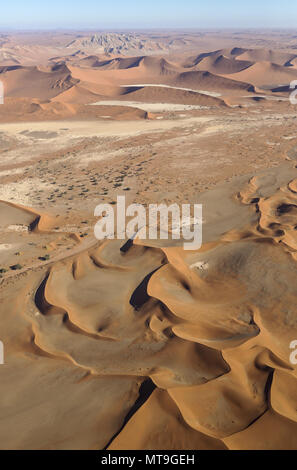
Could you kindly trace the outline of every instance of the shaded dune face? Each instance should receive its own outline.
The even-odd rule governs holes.
[[[109,449],[191,449],[268,449],[297,448],[296,386],[297,372],[290,360],[290,343],[297,338],[296,291],[297,268],[296,261],[297,171],[291,164],[270,170],[248,180],[236,191],[231,187],[228,196],[222,191],[222,199],[228,197],[241,210],[249,209],[251,217],[239,225],[237,216],[210,243],[206,240],[201,250],[186,252],[179,246],[166,246],[163,242],[152,248],[143,240],[123,246],[123,241],[106,241],[71,258],[53,264],[33,295],[39,314],[33,318],[28,311],[26,315],[33,332],[32,347],[41,354],[58,362],[63,360],[92,377],[130,379],[144,385],[134,394],[135,404],[102,441]],[[107,400],[103,392],[99,393],[100,400]]]
[[[52,57],[41,65],[12,64],[0,66],[0,75],[5,91],[5,106],[1,107],[0,120],[11,121],[11,115],[19,115],[17,119],[31,119],[36,120],[59,119],[79,116],[85,118],[83,104],[98,103],[111,97],[125,100],[126,98],[121,87],[136,84],[165,85],[172,88],[179,87],[187,90],[160,89],[148,90],[141,86],[132,96],[140,102],[150,99],[154,102],[158,99],[168,103],[191,104],[196,105],[198,100],[204,106],[217,107],[227,103],[223,100],[213,99],[206,101],[205,97],[190,92],[192,91],[211,91],[227,99],[235,96],[244,103],[246,98],[252,98],[254,93],[268,93],[267,100],[273,92],[280,98],[285,97],[277,93],[288,93],[290,84],[296,77],[295,68],[296,54],[273,51],[269,49],[252,49],[230,48],[201,53],[197,56],[186,57],[185,50],[182,58],[178,55],[162,56],[156,50],[154,55],[127,54],[122,55],[114,50],[111,55],[97,53],[87,54],[80,49],[70,54]],[[100,112],[87,108],[91,118],[100,118]]]

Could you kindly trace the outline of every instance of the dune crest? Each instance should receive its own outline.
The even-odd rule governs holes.
[[[296,407],[297,375],[295,346],[297,341],[296,289],[297,267],[297,150],[296,113],[291,82],[296,79],[296,37],[289,31],[165,31],[109,32],[53,31],[0,34],[0,81],[5,86],[0,108],[0,275],[1,319],[0,344],[4,346],[5,363],[0,365],[0,447],[4,449],[149,449],[196,450],[297,449],[297,416]],[[97,206],[104,203],[116,215],[118,196],[125,196],[125,206],[139,204],[150,214],[150,204],[176,204],[184,216],[184,205],[202,204],[202,248],[189,251],[184,249],[189,240],[152,236],[148,229],[144,240],[137,228],[124,239],[96,240],[93,227],[98,226]],[[166,234],[166,222],[160,229]]]
[[[248,208],[251,218],[241,222],[231,217],[219,236],[208,234],[201,250],[188,252],[165,241],[154,247],[147,246],[146,241],[139,240],[123,251],[121,241],[106,241],[52,264],[22,315],[22,320],[32,332],[30,341],[26,346],[31,355],[47,358],[57,364],[67,364],[90,377],[90,383],[114,377],[125,378],[141,385],[147,376],[151,382],[139,391],[142,402],[115,431],[103,433],[109,449],[131,449],[131,434],[137,429],[136,448],[162,448],[247,449],[254,445],[263,420],[273,420],[281,425],[282,433],[275,439],[273,427],[267,427],[259,448],[271,448],[265,443],[271,438],[275,448],[294,448],[297,439],[291,436],[297,425],[297,417],[293,397],[297,379],[296,370],[289,360],[289,345],[296,330],[295,305],[297,267],[295,254],[297,250],[294,223],[297,204],[297,170],[291,162],[278,169],[267,170],[252,178],[220,188],[223,210],[228,201],[241,212]],[[29,447],[37,445],[38,435],[32,431]],[[40,420],[38,407],[32,407],[32,420]],[[203,196],[209,204],[213,196],[210,192]],[[147,422],[142,433],[137,422]],[[40,230],[45,228],[47,222],[41,218]],[[171,431],[163,433],[164,426]],[[22,354],[19,360],[27,361]]]

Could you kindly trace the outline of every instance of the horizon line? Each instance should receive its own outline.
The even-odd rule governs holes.
[[[198,31],[211,32],[228,31],[239,32],[252,30],[261,32],[262,31],[290,31],[295,30],[297,35],[296,27],[290,26],[287,27],[283,26],[240,26],[236,27],[231,26],[213,27],[197,27],[181,26],[173,27],[175,26],[161,27],[127,27],[83,27],[81,26],[77,27],[73,26],[53,27],[26,27],[22,28],[2,26],[0,24],[0,31],[28,32],[35,31],[33,32],[44,31],[52,32],[59,31],[70,31],[77,32],[81,31],[100,32],[102,31],[107,32],[136,31],[187,31],[200,32]]]

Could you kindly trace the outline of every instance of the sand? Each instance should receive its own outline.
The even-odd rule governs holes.
[[[122,87],[129,88],[136,88],[141,87],[139,88],[150,87],[167,88],[176,90],[189,91],[194,93],[203,94],[214,97],[220,97],[221,93],[202,90],[197,90],[189,88],[176,87],[168,85],[145,84],[144,84],[136,84],[132,85],[122,85]]]
[[[9,449],[210,450],[297,449],[296,366],[290,360],[290,344],[297,339],[296,287],[297,265],[297,227],[296,108],[290,103],[286,89],[274,91],[277,85],[287,85],[294,74],[296,58],[292,33],[207,33],[203,35],[162,32],[156,37],[148,32],[103,34],[62,32],[53,34],[9,34],[0,53],[0,77],[6,88],[5,104],[0,106],[0,288],[1,340],[4,344],[5,364],[0,366],[0,449]],[[203,242],[200,250],[184,251],[183,240],[142,239],[98,241],[94,235],[96,205],[103,202],[114,204],[118,195],[125,195],[128,203],[187,203],[203,205]]]

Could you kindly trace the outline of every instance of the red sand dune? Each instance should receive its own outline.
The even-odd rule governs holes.
[[[231,59],[223,55],[219,55],[218,57],[214,57],[210,56],[201,60],[197,65],[196,68],[198,70],[208,71],[217,74],[230,74],[239,72],[247,68],[253,64],[252,62],[248,61],[241,60]]]
[[[296,79],[296,72],[289,67],[279,65],[269,62],[258,62],[246,69],[240,72],[232,74],[232,79],[240,81],[246,81],[253,84],[254,86],[266,88],[271,89],[278,87],[282,85],[288,85],[292,80]]]
[[[188,87],[193,89],[210,90],[221,92],[219,90],[239,91],[237,90],[246,91],[254,91],[253,85],[244,80],[240,81],[239,79],[237,81],[230,78],[226,78],[218,76],[209,72],[199,71],[190,71],[179,74],[174,80],[174,85],[182,87]]]

